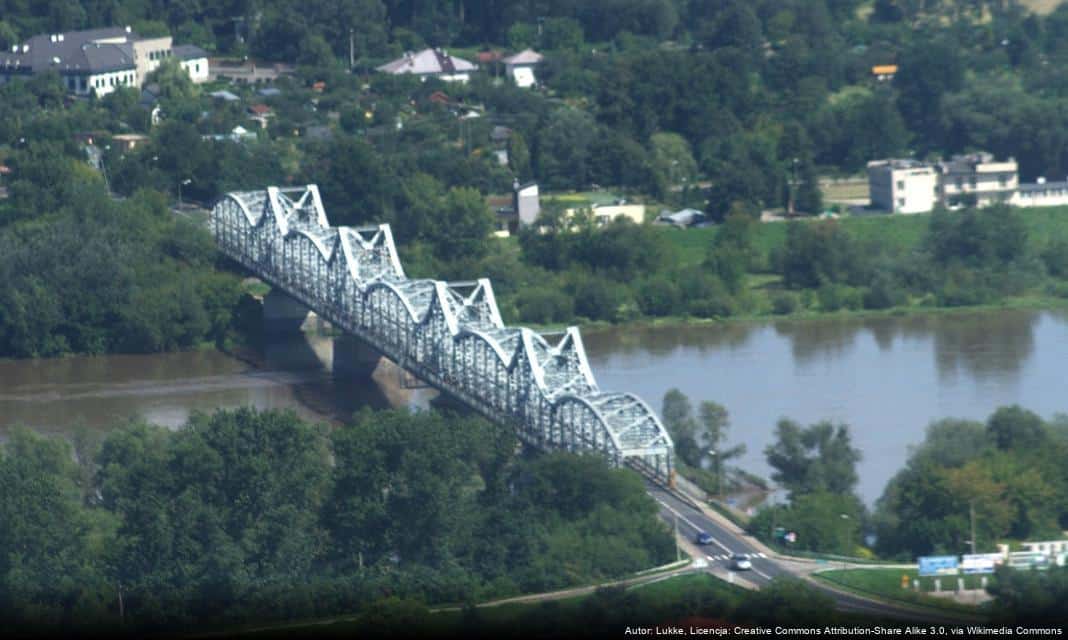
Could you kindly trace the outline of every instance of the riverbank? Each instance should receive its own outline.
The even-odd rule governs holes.
[[[713,318],[701,318],[689,316],[642,317],[617,323],[583,320],[571,323],[544,324],[520,323],[525,326],[540,332],[553,332],[563,330],[570,326],[577,326],[584,332],[592,332],[632,329],[646,330],[741,325],[762,325],[771,322],[809,322],[813,323],[874,318],[932,316],[964,315],[1013,310],[1050,311],[1068,308],[1068,299],[1051,296],[1035,296],[1009,297],[1000,302],[978,305],[945,307],[921,305],[921,304],[876,310],[872,309],[841,309],[834,311],[824,311],[809,309],[788,314],[776,314],[768,311]]]

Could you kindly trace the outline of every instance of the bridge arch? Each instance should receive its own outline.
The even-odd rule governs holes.
[[[635,463],[670,479],[673,453],[672,440],[645,401],[630,393],[601,392],[587,359],[579,330],[571,326],[555,345],[528,328],[504,326],[488,279],[459,283],[410,279],[404,274],[388,224],[362,228],[329,227],[316,186],[308,187],[231,193],[217,200],[208,222],[221,251],[318,313],[324,319],[369,343],[374,349],[445,393],[455,396],[489,418],[515,427],[521,440],[541,447],[597,452],[616,464]]]

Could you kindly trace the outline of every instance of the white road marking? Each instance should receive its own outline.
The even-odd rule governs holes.
[[[685,516],[681,514],[666,503],[656,498],[657,502],[674,514],[674,515],[682,520],[698,531],[703,531],[703,528],[695,524]],[[709,536],[712,542],[728,553],[732,553],[730,549],[714,537],[713,538],[710,533]]]

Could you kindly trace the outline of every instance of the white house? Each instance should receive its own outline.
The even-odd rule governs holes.
[[[446,51],[439,48],[428,48],[416,53],[406,52],[402,57],[380,66],[376,70],[394,75],[411,74],[422,78],[435,77],[445,81],[452,81],[464,83],[469,81],[471,72],[477,70],[478,66],[466,60],[449,55]]]
[[[188,74],[192,82],[199,84],[209,80],[209,64],[207,52],[197,46],[191,45],[179,45],[172,48],[174,58],[178,60],[181,66]]]
[[[518,87],[525,88],[533,87],[538,83],[534,71],[535,67],[543,61],[543,56],[530,49],[526,50],[504,59],[507,74],[514,82]]]

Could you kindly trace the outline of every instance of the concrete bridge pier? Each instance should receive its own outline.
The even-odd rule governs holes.
[[[272,289],[263,299],[263,324],[264,334],[268,336],[309,331],[320,331],[329,329],[329,323],[319,318],[317,314],[302,303],[290,296],[276,289]]]
[[[266,336],[301,332],[311,313],[310,309],[290,296],[273,288],[263,299],[263,329]]]
[[[337,376],[360,378],[370,378],[377,368],[382,357],[380,353],[361,339],[347,334],[335,338],[333,342],[333,373]]]

